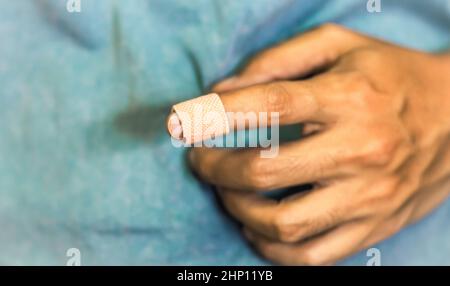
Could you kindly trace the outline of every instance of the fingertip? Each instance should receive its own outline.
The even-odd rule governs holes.
[[[168,116],[167,121],[167,130],[169,133],[174,139],[181,140],[183,132],[181,122],[177,114],[176,113],[172,113]]]

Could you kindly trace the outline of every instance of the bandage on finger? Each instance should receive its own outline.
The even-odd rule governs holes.
[[[183,140],[186,144],[191,144],[224,135],[229,134],[229,125],[228,118],[221,100],[218,94],[212,93],[176,104],[172,108],[171,114],[168,118],[167,123],[167,127],[170,134],[174,139]]]

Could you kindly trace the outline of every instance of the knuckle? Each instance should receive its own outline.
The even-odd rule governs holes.
[[[368,140],[364,147],[363,147],[361,152],[359,156],[360,161],[364,166],[369,167],[383,167],[389,165],[398,147],[398,143],[395,140],[379,138],[378,139]]]
[[[360,49],[356,52],[355,53],[356,60],[364,60],[365,63],[376,64],[386,60],[386,56],[384,54],[380,53],[379,49],[372,46],[370,47],[365,47]]]
[[[419,179],[415,178],[414,179],[403,176],[396,176],[390,179],[390,186],[387,186],[387,189],[384,190],[384,205],[382,205],[381,209],[385,214],[391,215],[396,213],[403,207],[410,197],[410,192],[405,190],[417,190],[419,187]]]
[[[346,84],[348,89],[351,91],[355,91],[356,94],[361,95],[362,95],[364,100],[365,96],[372,95],[374,90],[371,80],[368,75],[361,71],[357,70],[353,70],[353,71],[346,72],[345,79],[344,83]]]
[[[334,98],[338,98],[341,104],[349,106],[353,112],[369,112],[373,113],[373,109],[379,106],[380,94],[369,76],[364,72],[357,70],[352,70],[350,71],[338,72],[333,77],[329,77],[337,84],[337,89],[342,91],[341,95]]]
[[[263,91],[264,97],[266,100],[266,106],[267,112],[277,112],[280,118],[289,116],[292,96],[287,90],[283,83],[279,82],[273,82],[275,83],[270,83],[264,86]]]
[[[385,212],[389,213],[392,210],[397,208],[396,206],[399,202],[396,195],[400,182],[399,178],[392,176],[393,177],[388,177],[381,180],[372,188],[368,197],[366,204],[372,208],[376,208],[378,212],[382,213]]]
[[[273,166],[271,166],[270,161],[266,159],[258,157],[255,157],[249,161],[248,166],[245,168],[247,172],[246,176],[249,182],[250,187],[256,190],[264,190],[270,188],[272,182]]]
[[[362,72],[358,70],[354,70],[346,72],[346,78],[349,82],[356,83],[363,83],[368,81],[368,77]]]
[[[335,210],[330,210],[326,212],[318,219],[302,219],[300,222],[297,218],[293,218],[292,213],[286,210],[281,208],[278,212],[273,221],[273,225],[277,239],[286,243],[293,243],[315,235],[333,227],[335,225],[342,220],[343,216],[341,213]]]
[[[302,251],[301,258],[300,257],[302,264],[304,264],[310,266],[318,266],[325,265],[327,262],[326,257],[319,252],[315,247],[307,247]]]
[[[282,242],[289,243],[296,242],[299,238],[299,228],[297,224],[292,222],[291,215],[287,212],[283,211],[279,211],[275,217],[273,222],[276,238]]]

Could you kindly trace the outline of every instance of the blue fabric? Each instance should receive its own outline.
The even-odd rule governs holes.
[[[210,189],[194,178],[184,164],[184,150],[173,148],[164,130],[164,119],[172,103],[199,95],[208,85],[232,72],[246,57],[263,48],[323,22],[332,21],[399,44],[429,51],[448,49],[450,42],[450,2],[446,0],[382,0],[382,13],[368,14],[365,0],[260,0],[256,1],[152,0],[109,1],[105,0],[82,0],[82,13],[67,13],[65,0],[16,1],[0,0],[0,264],[29,265],[44,264],[63,265],[67,262],[66,249],[75,247],[81,250],[83,264],[169,265],[176,264],[266,264],[246,244],[236,226],[219,208]],[[450,200],[429,217],[379,245],[383,264],[450,264]],[[363,265],[368,259],[363,252],[341,263]]]

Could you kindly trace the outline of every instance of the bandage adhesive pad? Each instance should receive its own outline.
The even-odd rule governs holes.
[[[177,104],[172,107],[172,111],[167,121],[167,127],[171,136],[176,139],[181,140],[187,144],[192,144],[228,134],[230,130],[228,118],[223,104],[218,94],[212,93],[189,100]]]

